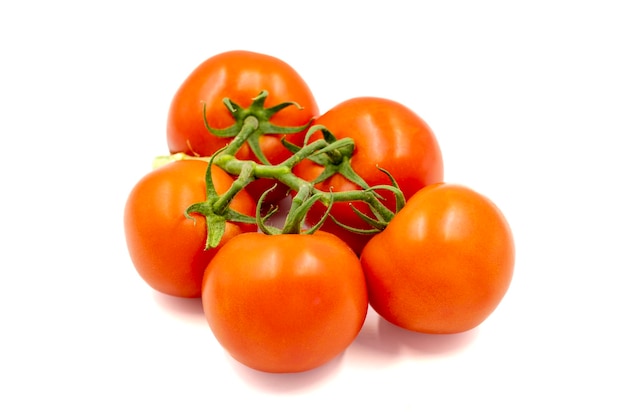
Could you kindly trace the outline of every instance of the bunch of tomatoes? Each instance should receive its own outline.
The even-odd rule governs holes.
[[[465,186],[444,183],[442,152],[430,127],[409,108],[392,100],[374,97],[353,97],[320,114],[313,93],[299,74],[285,62],[274,57],[247,51],[228,51],[205,60],[185,79],[173,98],[167,121],[168,157],[159,159],[154,169],[138,181],[129,194],[123,216],[128,252],[139,275],[155,290],[177,297],[200,298],[209,326],[219,343],[238,361],[257,370],[280,373],[307,371],[326,363],[346,349],[359,334],[370,307],[386,320],[410,331],[439,334],[463,332],[480,324],[492,313],[507,292],[513,273],[515,252],[511,230],[501,211],[486,197]]]

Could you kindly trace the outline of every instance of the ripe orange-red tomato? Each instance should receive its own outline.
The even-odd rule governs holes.
[[[373,237],[364,248],[361,259],[368,286],[370,304],[382,317],[403,328],[423,333],[458,333],[474,328],[486,319],[499,304],[510,286],[514,267],[514,241],[509,225],[500,210],[486,197],[464,186],[448,184],[436,184],[424,188],[412,197],[383,232]]]
[[[183,152],[190,155],[209,156],[226,145],[230,139],[216,137],[206,129],[203,119],[203,105],[206,105],[206,118],[210,127],[217,129],[229,127],[234,121],[222,100],[227,97],[242,107],[248,107],[256,96],[263,90],[268,92],[266,107],[271,107],[284,102],[295,102],[303,108],[291,106],[278,112],[270,119],[275,125],[296,127],[306,124],[319,114],[317,103],[310,89],[304,80],[290,65],[279,59],[268,55],[247,51],[229,51],[214,56],[201,63],[184,81],[176,92],[170,105],[167,121],[167,142],[171,153]],[[282,135],[265,135],[260,140],[261,149],[271,164],[277,164],[292,155],[280,142]],[[248,186],[248,191],[256,198],[275,182],[262,179]],[[237,158],[245,160],[257,160],[246,143],[238,153]],[[300,133],[286,135],[286,139],[301,146],[305,135],[304,131]],[[284,196],[287,190],[284,186],[271,195]]]
[[[191,298],[200,297],[204,270],[219,248],[232,237],[240,233],[256,231],[256,224],[227,223],[224,237],[217,248],[204,251],[207,234],[205,217],[193,214],[193,220],[186,217],[184,213],[191,204],[206,200],[205,174],[209,164],[201,160],[183,160],[170,163],[148,173],[132,189],[126,203],[124,215],[125,236],[131,260],[140,276],[157,291],[174,296]],[[231,208],[244,214],[255,216],[255,201],[243,190],[233,200]],[[224,193],[233,181],[229,175],[216,166],[212,166],[212,176],[217,193]]]
[[[351,159],[351,164],[354,170],[368,185],[391,184],[390,180],[378,167],[382,168],[390,172],[407,199],[423,187],[443,180],[443,161],[440,148],[434,134],[424,120],[406,106],[388,99],[373,97],[357,97],[340,103],[322,115],[315,121],[315,125],[323,125],[339,139],[349,137],[355,141],[355,150]],[[370,236],[350,232],[336,225],[333,221],[329,220],[324,225],[322,229],[338,235],[352,247],[359,254]],[[341,222],[356,228],[368,228],[367,224],[354,213],[347,202],[337,202],[332,207],[331,214]],[[337,174],[315,186],[325,192],[331,189],[335,192],[359,189],[355,184],[347,180],[342,175]],[[323,168],[308,159],[295,166],[294,173],[309,182],[319,176]],[[311,211],[308,220],[313,224],[323,217],[325,209],[321,204],[316,204]],[[384,191],[379,191],[386,199],[383,203],[394,211],[396,201],[391,193]],[[369,212],[367,205],[356,203],[355,206],[365,213]]]
[[[264,372],[285,373],[306,371],[326,363],[344,351],[356,337],[364,322],[368,307],[367,290],[359,260],[347,245],[334,235],[319,231],[311,235],[286,234],[282,235],[244,234],[231,239],[218,253],[206,269],[202,300],[207,320],[218,341],[235,359],[247,366]]]

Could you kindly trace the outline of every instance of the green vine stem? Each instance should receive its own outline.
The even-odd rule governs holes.
[[[351,138],[336,139],[325,127],[316,125],[308,130],[302,148],[283,140],[283,144],[292,152],[292,156],[277,165],[270,164],[260,150],[259,139],[264,134],[288,134],[298,132],[308,128],[310,123],[304,126],[288,127],[276,126],[270,122],[270,118],[279,111],[296,103],[288,102],[269,108],[263,107],[268,93],[263,92],[253,100],[249,108],[242,108],[228,99],[223,100],[233,117],[235,123],[228,128],[217,130],[210,127],[205,119],[205,127],[215,135],[232,139],[228,145],[209,157],[192,156],[181,153],[155,159],[153,165],[157,167],[171,161],[183,159],[201,159],[210,161],[206,177],[208,200],[191,205],[185,214],[196,213],[206,216],[208,229],[207,248],[217,246],[223,235],[226,221],[256,222],[262,232],[272,234],[279,233],[278,229],[266,225],[265,221],[275,210],[270,211],[265,217],[260,217],[260,207],[264,198],[259,201],[256,219],[235,212],[228,207],[234,196],[254,180],[264,178],[277,180],[296,192],[281,233],[310,233],[318,229],[330,214],[330,208],[334,202],[364,202],[369,206],[375,219],[351,207],[373,229],[369,230],[355,229],[337,222],[341,226],[358,233],[377,233],[389,223],[404,204],[404,196],[389,173],[383,169],[393,184],[370,187],[352,168],[349,162],[356,146]],[[329,192],[316,189],[314,185],[335,174],[342,175],[359,186],[359,190]],[[293,168],[306,158],[325,167],[323,173],[311,183],[293,174]],[[212,184],[211,165],[216,165],[236,178],[229,190],[218,196]],[[322,220],[307,231],[302,231],[303,220],[308,210],[317,200],[328,208]],[[390,190],[396,197],[396,211],[392,211],[383,204],[377,190]],[[239,159],[234,155],[247,142],[260,162]],[[321,131],[323,138],[309,142],[312,135]]]

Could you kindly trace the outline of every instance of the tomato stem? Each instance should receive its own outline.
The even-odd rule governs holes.
[[[272,165],[261,151],[259,140],[263,134],[287,134],[302,131],[310,126],[283,127],[272,124],[269,120],[277,112],[296,103],[288,102],[269,108],[264,107],[268,92],[261,92],[248,108],[243,108],[228,99],[223,100],[235,121],[233,125],[224,129],[213,129],[208,124],[205,110],[204,117],[205,127],[215,135],[232,139],[225,147],[208,158],[177,154],[155,159],[154,166],[180,159],[201,159],[210,161],[206,176],[207,200],[191,205],[184,214],[190,217],[189,213],[198,213],[206,216],[208,232],[207,248],[217,246],[224,232],[226,221],[237,221],[257,224],[261,231],[268,234],[285,233],[311,233],[318,229],[330,215],[330,208],[334,202],[364,202],[370,207],[373,218],[352,206],[352,210],[373,229],[360,230],[335,222],[346,229],[362,233],[376,233],[385,228],[404,204],[404,197],[396,182],[387,171],[381,170],[389,176],[392,185],[382,185],[370,187],[351,167],[351,158],[355,148],[354,140],[350,138],[337,139],[326,127],[318,125],[308,128],[302,148],[282,139],[283,145],[292,152],[291,156],[279,164]],[[229,208],[234,197],[250,183],[260,178],[276,180],[296,192],[282,230],[264,223],[277,210],[271,209],[265,216],[261,216],[261,206],[271,189],[266,191],[261,197],[258,204],[256,218],[242,215]],[[356,190],[336,192],[320,190],[314,186],[338,173],[361,188]],[[312,181],[304,180],[293,173],[293,168],[306,158],[324,167],[322,173]],[[216,165],[236,178],[225,193],[218,195],[212,183],[211,165]],[[318,223],[306,231],[302,230],[306,213],[318,201],[327,207],[326,213]],[[392,191],[396,200],[396,210],[392,211],[382,203],[378,190]],[[236,154],[246,142],[260,162],[237,159]],[[318,132],[322,133],[322,138],[311,141],[312,136]]]
[[[309,156],[329,145],[322,140],[318,140],[304,147],[290,158],[279,165],[263,165],[250,161],[241,161],[231,155],[217,156],[215,164],[230,174],[240,176],[244,165],[249,167],[253,178],[268,178],[277,180],[291,189],[297,192],[304,188],[311,188],[310,195],[316,195],[320,202],[328,207],[331,202],[347,202],[362,201],[368,204],[374,213],[379,215],[386,224],[395,216],[395,212],[386,207],[380,200],[375,188],[368,187],[362,190],[343,191],[331,193],[314,188],[311,183],[299,177],[292,172],[292,167]],[[351,139],[343,139],[351,141]]]
[[[257,130],[259,126],[259,120],[254,116],[247,116],[244,120],[239,132],[224,150],[224,153],[230,155],[235,155],[235,154]]]
[[[291,207],[286,217],[284,226],[282,232],[284,234],[300,234],[302,225],[303,225],[306,213],[306,210],[302,210],[311,195],[313,187],[308,183],[302,185],[293,198],[291,203]]]
[[[214,204],[214,210],[219,213],[223,212],[230,204],[237,194],[255,179],[254,174],[254,162],[250,161],[244,161],[241,168],[239,175],[231,185],[228,190],[217,199]]]

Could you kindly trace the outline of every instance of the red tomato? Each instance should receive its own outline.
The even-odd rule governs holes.
[[[314,124],[324,126],[339,139],[347,137],[354,139],[355,149],[350,162],[354,170],[368,185],[391,184],[389,178],[378,167],[388,170],[395,179],[407,199],[423,187],[443,180],[443,161],[439,145],[431,129],[420,117],[404,105],[387,99],[371,97],[359,97],[342,102],[318,118]],[[336,234],[346,241],[359,254],[370,236],[349,232],[329,220],[325,224],[322,229]],[[341,222],[356,228],[368,228],[367,224],[354,213],[348,203],[334,203],[330,213]],[[325,191],[332,190],[336,192],[359,189],[355,184],[347,180],[342,176],[336,174],[315,187]],[[295,166],[294,173],[304,179],[310,181],[316,178],[324,169],[308,159]],[[313,225],[324,215],[325,208],[320,204],[316,204],[310,213],[309,220]],[[396,201],[391,193],[379,191],[386,198],[385,205],[394,211]],[[367,207],[362,204],[354,204],[362,211],[368,213]]]
[[[222,100],[227,97],[242,107],[248,107],[256,96],[263,90],[269,93],[265,107],[271,107],[284,102],[297,102],[303,109],[292,106],[285,108],[274,115],[271,120],[276,125],[293,127],[307,124],[311,119],[318,115],[318,107],[313,95],[308,86],[298,73],[286,63],[272,56],[246,51],[230,51],[213,56],[202,63],[186,78],[174,96],[170,106],[167,122],[167,141],[171,153],[183,152],[192,155],[209,156],[227,144],[229,139],[214,136],[205,127],[203,119],[203,105],[206,105],[206,118],[210,127],[217,129],[229,127],[234,121]],[[261,149],[271,164],[280,163],[292,154],[280,143],[281,135],[265,135],[260,140]],[[249,191],[256,198],[274,183],[268,180],[260,180],[249,186]],[[240,160],[257,160],[246,143],[237,155]],[[305,135],[304,131],[300,133],[287,135],[286,139],[293,143],[301,145]],[[284,196],[287,190],[283,187],[273,195]]]
[[[133,188],[127,200],[124,215],[125,235],[130,256],[139,275],[154,289],[165,294],[182,297],[200,297],[203,274],[206,266],[221,246],[232,237],[243,232],[256,231],[256,224],[227,223],[225,235],[217,249],[204,250],[207,234],[205,217],[193,214],[194,220],[187,218],[184,213],[189,205],[206,200],[205,174],[209,163],[201,160],[183,160],[170,163],[148,173]],[[231,208],[244,214],[255,216],[255,201],[243,190],[233,200]],[[232,182],[232,177],[214,165],[211,172],[217,193],[224,193]]]
[[[495,309],[509,288],[514,268],[514,241],[507,221],[498,208],[486,197],[466,187],[448,184],[437,184],[426,187],[412,197],[383,232],[373,237],[363,250],[361,260],[367,280],[370,304],[382,317],[403,328],[424,333],[457,333],[471,329],[483,322]]]
[[[234,358],[248,367],[267,372],[282,373],[306,371],[322,365],[337,356],[348,347],[358,334],[364,322],[368,306],[367,290],[359,260],[347,245],[335,236],[324,232],[317,232],[311,235],[286,234],[282,235],[246,234],[235,237],[219,251],[205,272],[202,300],[207,320],[218,341]]]

